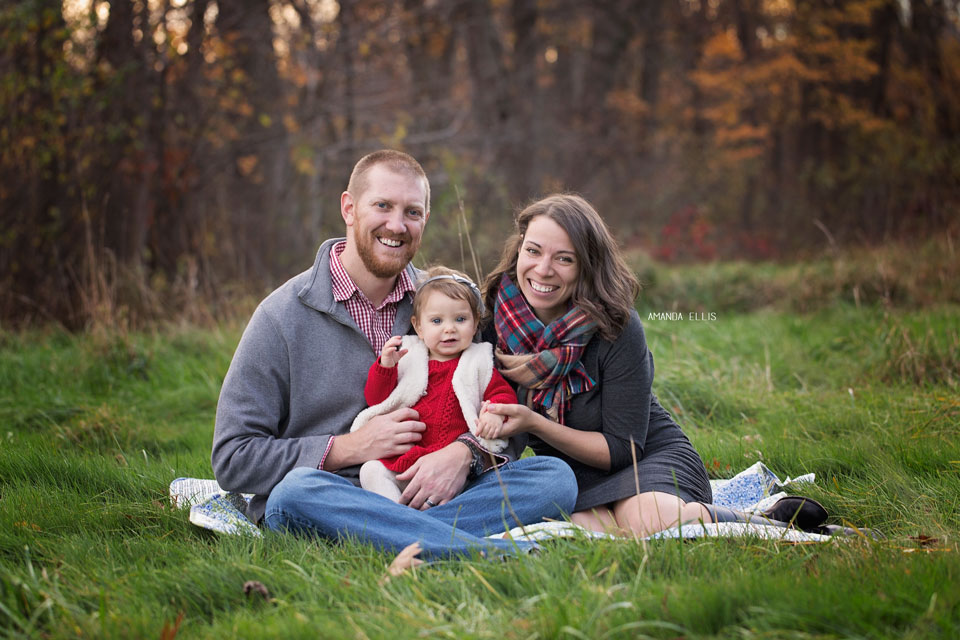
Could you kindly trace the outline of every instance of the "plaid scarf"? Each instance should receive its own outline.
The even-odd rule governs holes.
[[[498,337],[497,358],[502,366],[501,374],[521,386],[518,393],[520,401],[543,415],[562,424],[572,396],[590,389],[595,385],[580,361],[583,350],[596,330],[596,324],[578,307],[572,307],[561,317],[546,326],[538,319],[509,275],[504,273],[501,279],[494,308],[494,318]]]

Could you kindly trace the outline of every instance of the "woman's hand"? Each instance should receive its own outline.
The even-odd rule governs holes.
[[[482,434],[499,432],[505,419],[501,416],[485,410],[481,406],[481,410],[476,427],[476,434],[482,437],[487,437]]]
[[[485,402],[481,405],[480,418],[477,425],[477,436],[490,439],[511,437],[517,434],[526,432],[535,433],[537,426],[541,420],[540,416],[526,406],[518,404],[501,404]],[[483,419],[485,412],[500,417],[502,421]]]
[[[522,432],[531,433],[554,448],[586,464],[606,471],[610,470],[610,455],[609,446],[603,433],[591,431],[583,431],[554,422],[523,405],[484,403],[481,408],[481,415],[484,411],[503,417],[503,425],[499,428],[491,428],[488,422],[485,431],[481,431],[481,424],[485,422],[478,420],[478,436],[489,438],[507,438]]]

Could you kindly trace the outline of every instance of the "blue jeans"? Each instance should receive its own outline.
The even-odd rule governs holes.
[[[322,536],[333,540],[346,536],[395,553],[416,541],[422,546],[421,557],[425,559],[465,555],[475,550],[513,553],[530,547],[532,543],[482,538],[522,524],[532,524],[546,518],[560,518],[572,512],[577,497],[577,484],[574,474],[566,463],[555,458],[535,456],[509,463],[500,468],[500,480],[494,470],[484,473],[446,504],[419,511],[353,485],[349,480],[325,471],[303,467],[292,469],[271,492],[267,501],[264,522],[268,529]],[[506,486],[510,509],[504,501],[501,483]]]

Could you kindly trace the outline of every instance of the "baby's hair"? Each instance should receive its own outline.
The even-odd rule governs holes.
[[[473,282],[464,274],[458,271],[441,266],[436,266],[428,269],[419,280],[413,302],[412,314],[418,317],[429,292],[439,292],[452,299],[468,301],[475,323],[478,322],[482,314],[481,300],[479,290]]]

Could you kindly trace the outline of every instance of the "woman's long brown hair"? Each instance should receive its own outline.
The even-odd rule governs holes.
[[[640,289],[638,280],[623,258],[617,242],[596,210],[583,197],[572,194],[554,194],[530,204],[517,215],[514,232],[508,239],[499,263],[485,280],[483,288],[487,312],[492,313],[502,275],[506,272],[515,280],[519,251],[529,224],[534,218],[543,215],[557,223],[569,236],[577,257],[579,268],[579,279],[571,301],[586,312],[598,325],[598,333],[607,340],[615,340],[626,325]]]

